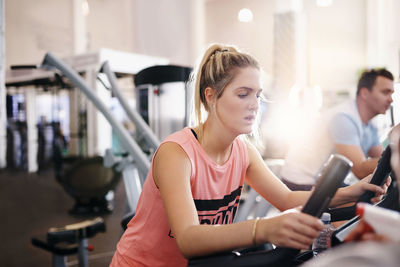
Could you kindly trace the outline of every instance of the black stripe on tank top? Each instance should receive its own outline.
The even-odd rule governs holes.
[[[222,207],[228,206],[230,202],[231,202],[241,195],[242,187],[243,186],[239,186],[236,190],[232,191],[229,195],[226,195],[221,199],[202,200],[196,199],[194,200],[197,211],[208,211],[217,210]]]

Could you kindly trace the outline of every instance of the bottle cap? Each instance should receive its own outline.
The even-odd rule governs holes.
[[[321,217],[321,220],[324,222],[330,222],[331,220],[331,215],[330,213],[324,212]]]

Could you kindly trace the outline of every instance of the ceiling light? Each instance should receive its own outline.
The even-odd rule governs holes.
[[[82,1],[82,11],[84,16],[87,16],[89,13],[89,5],[87,0],[83,0],[85,1]]]
[[[327,7],[332,5],[333,0],[317,0],[316,2],[317,6],[322,7]]]
[[[244,8],[240,10],[238,14],[238,20],[241,22],[251,22],[253,19],[253,14],[251,10],[246,8]]]

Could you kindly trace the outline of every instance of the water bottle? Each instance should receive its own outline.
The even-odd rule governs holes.
[[[324,223],[324,227],[317,238],[314,241],[312,247],[313,255],[316,256],[321,252],[331,247],[331,238],[333,231],[334,233],[335,228],[331,223],[331,215],[328,213],[324,213],[321,217],[322,222]]]

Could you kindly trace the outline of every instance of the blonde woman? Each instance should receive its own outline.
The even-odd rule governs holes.
[[[270,242],[276,245],[303,249],[307,249],[322,228],[320,220],[295,209],[271,218],[264,218],[237,223],[232,223],[237,209],[244,180],[269,202],[282,211],[303,205],[309,197],[310,192],[292,192],[268,169],[257,150],[243,136],[252,133],[255,123],[262,91],[259,64],[252,56],[241,52],[232,46],[214,44],[207,49],[197,69],[195,80],[195,106],[198,125],[192,128],[188,127],[166,138],[155,153],[138,205],[136,214],[129,224],[117,247],[111,266],[186,266],[188,258]],[[340,189],[332,201],[331,206],[353,201],[366,190],[376,191],[378,199],[385,189],[369,184],[365,180],[353,186]],[[203,123],[201,108],[208,112]]]

